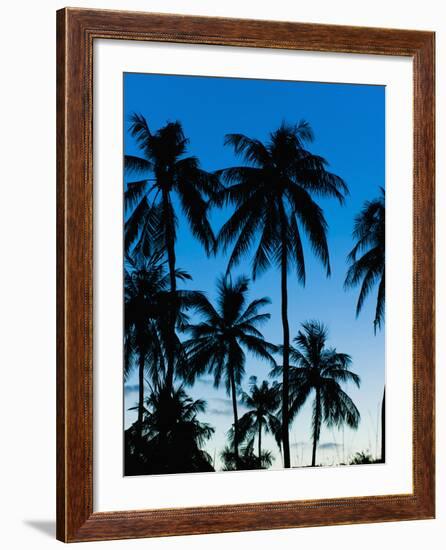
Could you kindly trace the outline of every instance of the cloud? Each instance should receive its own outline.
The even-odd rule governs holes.
[[[210,378],[199,378],[196,382],[204,385],[209,386],[213,385],[213,380]]]
[[[342,444],[338,444],[333,442],[327,442],[318,445],[319,449],[331,449],[342,448],[343,446]]]
[[[139,388],[139,386],[138,384],[135,384],[131,385],[125,385],[124,388],[125,393],[128,394],[133,392],[137,392]]]
[[[211,400],[222,404],[230,404],[231,402],[231,400],[229,398],[213,397],[209,399]]]
[[[208,401],[212,402],[212,406],[207,410],[208,414],[212,414],[220,416],[228,416],[232,415],[232,405],[230,400],[225,398],[212,398]]]
[[[341,448],[343,447],[343,445],[332,442],[325,442],[318,445],[318,449],[323,450],[327,450]],[[289,447],[296,448],[312,446],[312,440],[311,442],[307,441],[297,441],[299,442],[292,443]]]
[[[212,401],[216,403],[220,403],[222,405],[226,407],[228,407],[232,410],[232,399],[228,398],[224,398],[214,397],[209,399],[209,401]],[[244,409],[246,408],[244,404],[239,400],[237,403],[238,407],[240,407]]]
[[[232,416],[232,411],[230,410],[214,408],[210,409],[209,409],[208,413],[210,414],[222,416]]]
[[[208,400],[211,405],[211,407],[207,410],[207,414],[211,414],[221,416],[228,416],[228,417],[233,415],[232,400],[228,398],[213,397]],[[246,408],[240,401],[238,403],[239,413],[243,414]]]

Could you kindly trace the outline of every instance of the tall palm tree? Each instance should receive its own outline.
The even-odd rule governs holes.
[[[228,272],[254,246],[255,250],[251,275],[255,278],[272,265],[281,270],[281,311],[283,331],[282,436],[285,467],[290,467],[289,429],[288,410],[290,332],[288,318],[288,292],[287,277],[291,268],[295,268],[297,279],[305,284],[305,265],[301,234],[305,233],[315,254],[321,260],[328,276],[330,272],[329,253],[326,237],[327,224],[321,209],[311,195],[335,197],[341,204],[348,190],[343,180],[326,169],[327,162],[321,157],[313,154],[304,147],[314,138],[308,122],[302,122],[297,125],[283,124],[269,136],[269,140],[265,143],[241,134],[228,134],[224,143],[232,146],[236,154],[247,164],[222,170],[218,173],[229,186],[218,194],[215,202],[218,206],[227,203],[236,206],[233,214],[220,230],[218,241],[225,249],[235,241],[228,265]]]
[[[167,361],[166,382],[167,388],[172,388],[174,375],[174,350],[176,309],[173,297],[176,291],[176,255],[175,250],[177,219],[174,203],[176,197],[194,235],[203,245],[208,254],[214,249],[215,239],[207,215],[208,206],[206,197],[212,196],[219,187],[218,177],[201,169],[198,159],[193,156],[186,156],[188,141],[179,122],[170,122],[153,133],[144,117],[140,114],[133,114],[131,118],[130,133],[135,139],[142,156],[125,156],[125,170],[128,175],[139,174],[141,180],[127,183],[126,204],[131,210],[126,222],[126,246],[130,247],[138,240],[140,245],[152,240],[154,225],[156,226],[156,237],[161,240],[166,248],[172,297],[172,302],[168,310],[170,333],[170,340],[167,350]],[[155,208],[156,215],[155,225],[152,214]]]
[[[249,393],[242,392],[240,397],[242,402],[249,410],[240,418],[239,422],[240,442],[247,438],[252,439],[257,435],[258,441],[258,450],[259,466],[261,466],[262,448],[262,432],[273,434],[280,449],[281,441],[281,423],[276,414],[280,407],[280,395],[276,386],[270,386],[268,382],[264,380],[258,387],[257,382],[257,377],[253,376],[249,379],[250,389]]]
[[[239,442],[238,423],[237,393],[245,372],[246,351],[275,365],[272,355],[277,348],[265,340],[258,327],[270,318],[270,314],[261,311],[271,301],[266,298],[256,299],[247,304],[248,285],[249,279],[242,276],[233,281],[229,276],[222,276],[217,281],[217,299],[215,307],[204,295],[196,305],[196,309],[204,319],[196,324],[185,325],[185,329],[192,337],[183,344],[188,356],[187,371],[183,375],[186,382],[193,383],[196,377],[206,372],[214,376],[214,387],[218,388],[223,378],[227,393],[232,399],[234,422],[234,451],[237,461],[239,456],[238,449]]]
[[[294,417],[311,394],[314,394],[312,422],[312,436],[313,442],[311,466],[316,466],[316,453],[322,422],[326,423],[328,427],[346,424],[354,430],[359,426],[360,414],[352,400],[342,388],[341,384],[352,381],[358,388],[360,384],[360,377],[349,369],[352,361],[349,355],[337,352],[335,348],[325,347],[328,336],[327,328],[321,323],[316,321],[310,321],[303,324],[293,342],[295,346],[290,349],[290,357],[293,363],[290,369],[290,418]],[[273,375],[280,374],[284,368],[280,366],[273,369]]]
[[[198,420],[198,414],[206,412],[206,402],[202,400],[194,400],[187,395],[182,387],[172,391],[163,386],[151,392],[145,403],[143,426],[143,440],[142,445],[136,437],[134,427],[129,428],[126,432],[126,475],[213,471],[212,460],[208,453],[201,448],[214,432],[214,428],[209,425]]]
[[[348,256],[348,260],[350,264],[345,281],[344,286],[349,288],[361,285],[356,311],[356,315],[358,316],[368,295],[376,284],[378,285],[374,323],[374,330],[381,329],[384,323],[385,311],[385,191],[381,186],[379,197],[371,201],[366,201],[360,213],[355,219],[353,234],[356,243]],[[385,462],[385,390],[384,388],[381,412],[381,461]]]
[[[144,407],[144,377],[147,372],[155,389],[165,382],[166,373],[165,364],[165,357],[170,328],[166,320],[165,312],[171,302],[171,294],[169,290],[169,274],[167,273],[162,251],[153,251],[148,258],[142,254],[126,257],[124,269],[125,289],[124,293],[125,309],[124,353],[125,359],[124,378],[128,378],[135,367],[138,367],[138,384],[139,388],[137,428],[141,436]],[[176,291],[176,298],[179,312],[176,320],[182,324],[187,321],[186,312],[200,293],[195,291],[184,291]],[[179,340],[175,335],[176,360],[180,362],[186,360]],[[175,275],[177,279],[184,280],[192,278],[185,272],[176,268]]]

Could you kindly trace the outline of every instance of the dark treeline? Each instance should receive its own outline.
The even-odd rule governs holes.
[[[331,273],[326,221],[317,197],[331,197],[342,205],[349,192],[344,180],[327,170],[327,161],[307,150],[314,136],[308,123],[282,124],[265,143],[241,134],[226,135],[225,142],[240,160],[240,164],[210,173],[202,169],[197,158],[189,154],[187,139],[179,122],[169,123],[154,132],[142,115],[132,115],[129,131],[139,147],[139,156],[125,156],[125,171],[130,182],[125,185],[125,331],[124,335],[125,379],[137,372],[138,383],[137,420],[125,432],[125,475],[214,471],[215,463],[204,449],[215,429],[197,418],[206,411],[206,401],[187,396],[187,389],[202,375],[212,376],[215,388],[223,387],[232,402],[233,423],[228,428],[226,448],[221,449],[220,458],[225,470],[270,468],[274,460],[272,452],[261,447],[264,434],[272,434],[285,468],[291,467],[289,426],[308,399],[312,401],[312,466],[317,465],[317,447],[322,425],[359,427],[360,413],[343,388],[348,381],[360,386],[359,376],[352,371],[352,357],[328,345],[328,328],[320,321],[307,321],[292,335],[288,319],[288,280],[292,276],[304,285],[306,277],[302,239],[304,235],[328,277]],[[358,314],[370,290],[378,284],[378,295],[374,327],[380,329],[384,321],[385,280],[384,275],[384,190],[379,198],[365,204],[353,225],[354,247],[349,255],[345,287],[361,286],[357,307]],[[216,279],[216,298],[213,303],[201,290],[181,290],[181,282],[193,279],[176,261],[179,208],[207,257],[222,251],[227,255],[227,270]],[[261,328],[270,318],[270,299],[262,295],[248,301],[249,285],[267,269],[277,269],[281,300],[282,342],[267,342]],[[243,388],[247,353],[269,368],[270,382],[251,377],[246,392]],[[216,235],[208,219],[211,208],[233,207],[232,213]],[[250,272],[236,278],[231,272],[242,259],[249,259]],[[366,452],[355,457],[356,463],[367,461]],[[241,417],[238,410],[240,401],[247,410]]]

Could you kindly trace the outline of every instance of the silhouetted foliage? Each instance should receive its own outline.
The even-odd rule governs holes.
[[[349,462],[350,465],[371,464],[379,463],[380,461],[372,456],[368,451],[360,451],[362,452],[357,452]]]
[[[203,319],[200,323],[185,325],[184,330],[190,334],[191,338],[183,343],[188,355],[187,372],[182,373],[186,382],[193,383],[196,377],[205,373],[212,374],[214,378],[214,385],[217,389],[223,379],[227,393],[232,399],[234,422],[234,455],[238,456],[238,425],[237,394],[245,372],[246,351],[275,365],[272,355],[277,348],[265,340],[258,327],[270,318],[270,314],[261,312],[263,308],[270,303],[269,299],[263,298],[247,302],[249,278],[239,277],[233,282],[230,276],[222,276],[217,281],[217,301],[215,307],[204,295],[196,306]]]
[[[280,451],[281,449],[281,423],[276,414],[280,409],[281,401],[279,387],[275,384],[270,388],[268,381],[263,381],[258,387],[256,376],[251,376],[249,381],[250,387],[250,393],[241,392],[240,396],[241,402],[249,409],[239,420],[239,433],[240,441],[253,440],[257,436],[258,448],[258,457],[263,457],[262,446],[262,432],[273,434]],[[229,435],[232,442],[234,432],[232,428]]]
[[[349,355],[337,352],[335,348],[327,348],[326,343],[328,336],[327,328],[321,323],[314,320],[304,323],[293,341],[295,345],[290,351],[290,357],[293,363],[290,367],[290,418],[294,417],[312,393],[314,395],[312,421],[313,448],[312,453],[312,466],[316,466],[316,450],[319,439],[322,422],[326,423],[328,427],[335,426],[340,426],[345,423],[350,427],[355,429],[359,426],[360,414],[352,400],[341,387],[342,383],[352,382],[359,388],[361,378],[350,370],[351,360]],[[283,369],[281,365],[271,371],[274,376],[281,374]]]
[[[127,184],[126,201],[125,245],[128,252],[135,243],[144,253],[148,243],[152,243],[155,233],[157,241],[163,244],[167,254],[171,293],[174,297],[176,290],[176,259],[175,250],[177,219],[173,204],[173,193],[177,196],[193,234],[203,245],[208,254],[215,248],[215,238],[207,216],[208,205],[206,199],[220,189],[218,176],[202,170],[196,157],[186,156],[188,141],[179,122],[170,122],[153,133],[144,117],[140,114],[133,114],[131,118],[130,134],[134,137],[141,152],[141,157],[125,156],[125,169],[127,174],[139,175],[142,179]],[[166,311],[169,330],[166,345],[167,362],[165,379],[167,387],[172,387],[174,377],[175,359],[175,332],[176,314],[175,303],[171,302]]]
[[[165,387],[152,391],[145,403],[142,438],[139,437],[135,425],[126,430],[125,435],[126,456],[125,461],[125,475],[159,474],[214,471],[211,458],[202,448],[214,432],[214,428],[197,420],[197,415],[206,411],[206,403],[202,400],[192,400],[181,387],[172,391]]]
[[[129,130],[139,148],[139,156],[125,156],[125,175],[136,178],[125,186],[124,266],[125,316],[124,351],[126,380],[137,370],[138,378],[137,420],[125,432],[125,475],[140,475],[214,471],[214,463],[205,448],[215,429],[200,419],[206,413],[206,401],[189,397],[183,386],[192,385],[201,375],[212,375],[215,389],[223,383],[232,404],[233,423],[227,434],[229,442],[220,455],[225,470],[269,469],[274,460],[272,453],[262,447],[263,433],[274,437],[286,467],[290,467],[289,425],[309,397],[314,395],[312,425],[313,452],[311,465],[315,465],[321,425],[359,427],[359,410],[341,386],[347,382],[360,383],[359,377],[350,370],[351,356],[326,347],[327,330],[322,323],[311,321],[303,324],[291,346],[288,318],[288,281],[291,271],[300,283],[305,284],[304,236],[329,277],[330,269],[326,219],[314,197],[333,197],[342,204],[349,190],[342,179],[327,170],[327,161],[306,149],[314,138],[309,123],[283,124],[264,142],[239,134],[228,134],[225,139],[244,163],[209,174],[201,168],[197,157],[188,156],[188,141],[179,122],[170,122],[153,133],[143,115],[133,114]],[[381,327],[384,319],[384,190],[380,198],[366,204],[355,222],[353,236],[357,241],[349,256],[350,265],[345,282],[345,287],[362,284],[357,306],[357,315],[374,284],[379,283],[374,329]],[[201,291],[178,290],[177,285],[193,278],[176,264],[178,209],[182,210],[192,234],[202,243],[206,255],[230,250],[226,273],[217,279],[217,296],[213,302]],[[268,297],[249,300],[249,277],[232,277],[233,268],[252,250],[252,279],[272,267],[280,269],[283,342],[280,347],[266,341],[260,327],[270,319]],[[257,378],[251,376],[247,393],[242,389],[247,353],[269,364],[280,382],[257,384]],[[209,219],[209,208],[228,206],[235,208],[215,238]],[[354,455],[352,465],[374,460],[365,452]],[[238,398],[248,410],[239,419]],[[277,366],[273,355],[280,352],[283,364]]]
[[[381,195],[376,199],[365,203],[361,212],[355,219],[353,234],[356,243],[348,257],[350,264],[344,284],[346,288],[361,285],[360,291],[357,303],[356,314],[359,315],[365,300],[375,284],[378,284],[378,289],[374,322],[375,331],[382,326],[384,321],[385,305],[385,198],[384,189],[381,187]]]
[[[244,470],[267,469],[272,465],[273,459],[271,452],[267,451],[263,451],[259,462],[259,456],[256,456],[253,449],[254,445],[254,439],[253,439],[242,447],[238,456],[236,456],[232,448],[228,447],[225,447],[220,456],[223,463],[223,470],[227,471],[238,470]]]
[[[169,286],[169,279],[162,251],[153,252],[147,259],[143,254],[126,257],[124,270],[125,284],[125,330],[124,343],[125,367],[124,374],[127,378],[136,365],[138,369],[139,390],[138,425],[142,423],[144,392],[144,374],[148,374],[153,387],[157,388],[165,382],[166,373],[165,360],[167,344],[170,340],[170,329],[165,312],[171,304],[175,302],[176,318],[176,324],[181,327],[188,319],[185,313],[194,304],[201,293],[194,291],[176,291],[173,298]],[[186,359],[181,342],[175,334],[174,345],[176,363],[180,366]],[[189,275],[184,271],[177,269],[174,273],[179,280],[191,279]]]
[[[235,206],[234,214],[223,226],[218,236],[218,244],[225,249],[234,243],[227,268],[229,272],[251,248],[255,247],[252,269],[253,279],[273,265],[281,270],[281,286],[283,342],[282,436],[285,468],[290,466],[288,402],[289,354],[290,342],[288,316],[287,274],[292,267],[299,281],[305,284],[305,264],[301,233],[305,233],[315,254],[330,274],[329,252],[326,238],[327,226],[322,210],[313,199],[311,195],[335,197],[341,204],[348,190],[343,180],[326,169],[326,160],[308,151],[304,145],[314,140],[310,125],[305,121],[295,125],[283,124],[271,134],[267,143],[239,134],[228,134],[225,140],[244,161],[245,165],[223,169],[217,173],[228,186],[217,194],[213,200],[216,205],[231,204]]]
[[[347,258],[350,264],[344,284],[346,288],[361,286],[356,309],[356,315],[358,316],[363,306],[365,300],[377,283],[378,287],[374,323],[374,330],[381,329],[384,323],[385,313],[385,194],[384,189],[380,188],[380,196],[372,201],[366,201],[360,214],[356,217],[353,232],[353,238],[357,241]],[[385,463],[385,389],[383,395],[381,413],[381,461]]]

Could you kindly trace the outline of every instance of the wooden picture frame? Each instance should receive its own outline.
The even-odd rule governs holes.
[[[193,534],[433,518],[435,509],[434,394],[434,33],[417,31],[153,14],[66,8],[57,12],[57,539],[67,542]],[[93,292],[93,149],[92,144],[93,42],[98,39],[150,41],[330,52],[341,52],[390,56],[407,56],[413,60],[414,124],[413,243],[413,404],[413,492],[408,494],[188,508],[110,512],[93,512]]]

